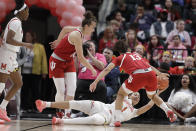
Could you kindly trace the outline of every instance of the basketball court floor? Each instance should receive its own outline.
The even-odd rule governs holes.
[[[180,125],[175,123],[173,124],[167,125],[169,124],[132,124],[126,123],[122,124],[122,127],[116,127],[102,126],[84,125],[55,125],[55,126],[51,124],[51,120],[30,119],[29,119],[25,120],[13,120],[9,123],[1,124],[0,127],[0,131],[196,131],[196,124],[186,124]]]

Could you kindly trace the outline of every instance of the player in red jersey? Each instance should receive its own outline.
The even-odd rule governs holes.
[[[53,78],[56,88],[57,92],[55,97],[55,101],[58,102],[66,100],[73,100],[75,94],[76,86],[76,80],[77,76],[76,75],[76,71],[74,63],[74,58],[73,58],[76,52],[79,61],[85,66],[89,69],[91,70],[93,76],[96,76],[96,70],[92,67],[94,66],[90,65],[83,55],[83,50],[82,46],[83,40],[84,35],[90,35],[93,31],[94,33],[94,29],[96,26],[96,19],[93,15],[92,13],[87,11],[85,15],[85,19],[82,22],[82,27],[75,28],[73,27],[65,31],[63,27],[63,29],[60,34],[57,40],[52,43],[57,43],[57,44],[52,55],[51,56],[49,62],[49,78]],[[64,113],[69,114],[70,110],[68,110]],[[64,97],[64,93],[65,95],[66,93],[65,98]],[[66,91],[65,89],[66,86]]]
[[[117,57],[101,72],[97,78],[90,86],[90,91],[93,92],[96,88],[98,81],[111,71],[115,66],[118,66],[122,68],[125,72],[129,74],[129,78],[123,83],[118,92],[116,100],[115,109],[116,109],[113,121],[114,126],[120,126],[120,123],[118,115],[122,108],[122,103],[125,96],[132,92],[136,92],[142,88],[146,88],[147,95],[151,100],[162,109],[163,109],[169,118],[171,122],[175,121],[176,117],[176,116],[171,109],[169,109],[162,99],[156,94],[157,86],[157,79],[156,74],[163,79],[168,79],[168,74],[162,73],[147,63],[139,54],[135,53],[126,52],[127,50],[127,46],[125,42],[123,41],[119,41],[115,44],[114,49],[120,53],[121,55]]]

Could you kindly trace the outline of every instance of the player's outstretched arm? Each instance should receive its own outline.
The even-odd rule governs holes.
[[[95,80],[90,86],[89,90],[92,92],[94,92],[96,88],[98,82],[110,72],[115,66],[115,64],[114,63],[110,63],[97,77]]]
[[[153,107],[154,103],[151,99],[151,101],[149,103],[142,107],[138,109],[136,113],[138,116],[146,112]]]
[[[152,108],[154,104],[155,103],[151,100],[149,103],[142,107],[138,109],[136,113],[138,116],[146,112]],[[157,95],[159,95],[167,89],[162,89],[164,90],[158,90]]]

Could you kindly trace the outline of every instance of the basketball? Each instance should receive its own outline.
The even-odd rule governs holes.
[[[158,89],[162,89],[161,90],[165,89],[169,87],[169,79],[167,78],[162,78],[158,76],[157,77],[158,85]]]

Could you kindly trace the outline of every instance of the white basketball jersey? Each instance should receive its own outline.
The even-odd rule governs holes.
[[[6,43],[7,35],[9,30],[11,30],[15,32],[15,35],[13,39],[17,41],[22,42],[23,35],[22,24],[21,20],[19,18],[15,17],[11,19],[7,25],[5,29],[4,35],[3,38],[3,46],[8,49],[15,52],[19,52],[20,46],[15,46],[8,43]]]
[[[132,105],[132,100],[127,98],[127,96],[123,101],[123,107],[121,111],[121,114],[118,115],[118,119],[119,117],[121,122],[129,120],[135,117],[137,117],[137,113],[136,115],[137,109],[135,109]],[[115,103],[114,101],[111,105],[112,112],[116,111],[115,110]]]

